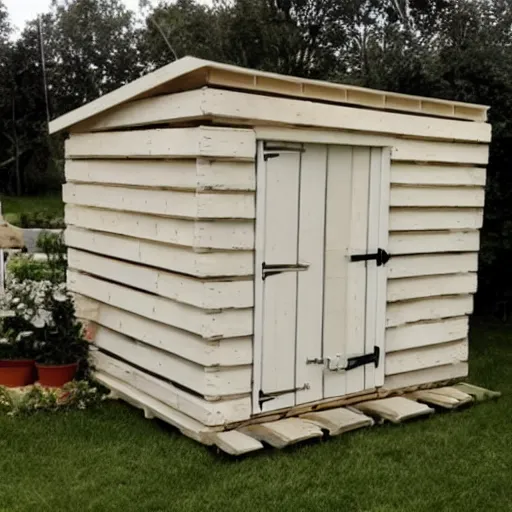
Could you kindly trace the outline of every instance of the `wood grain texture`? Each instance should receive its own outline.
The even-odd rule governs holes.
[[[468,361],[468,340],[464,339],[441,344],[432,345],[419,348],[415,348],[404,351],[390,353],[386,355],[386,375],[392,375],[420,370],[427,368]]]
[[[473,299],[471,295],[437,297],[413,300],[388,304],[386,324],[389,327],[426,320],[432,320],[462,316],[471,314],[473,310]]]
[[[68,226],[65,232],[65,239],[67,247],[80,249],[113,258],[130,261],[154,268],[167,270],[201,278],[214,277],[221,277],[250,276],[254,273],[253,253],[249,251],[220,251],[197,252],[190,248],[171,245],[135,238]]]
[[[358,131],[369,131],[380,133],[439,139],[485,142],[490,142],[490,126],[486,124],[415,116],[410,114],[402,114],[359,109],[351,107],[330,105],[292,99],[250,94],[239,92],[209,88],[143,99],[107,113],[98,120],[89,130],[103,130],[136,126],[168,124],[186,119],[196,119],[217,117],[250,120],[252,124],[284,124],[294,126],[311,126]]]
[[[81,320],[91,322],[154,347],[205,367],[228,366],[248,365],[252,363],[252,341],[250,337],[235,338],[213,341],[204,339],[186,331],[172,327],[86,297],[80,296],[76,303],[78,316]]]
[[[434,185],[453,186],[459,189],[465,186],[480,187],[484,187],[486,182],[486,171],[484,168],[472,167],[430,165],[396,162],[392,165],[391,172],[391,181],[393,184],[410,185]]]
[[[468,377],[468,362],[461,362],[452,364],[403,373],[390,376],[386,376],[383,388],[387,390],[393,390],[407,388],[413,386],[430,384]]]
[[[66,205],[65,212],[65,218],[67,225],[104,232],[158,242],[199,249],[246,250],[254,249],[254,221],[233,221],[229,220],[207,221],[200,221],[168,218],[156,216],[71,205]]]
[[[254,131],[232,128],[196,127],[198,128],[175,128],[98,133],[72,134],[65,144],[65,157],[71,159],[96,158],[176,158],[180,159],[201,157],[224,158],[239,160],[253,161],[255,157],[255,140]]]
[[[466,316],[458,317],[432,321],[424,321],[386,329],[386,346],[388,354],[394,352],[454,341],[467,338],[469,329],[469,318]]]
[[[100,326],[95,337],[95,346],[128,362],[180,385],[195,391],[204,396],[217,396],[249,393],[251,388],[251,372],[248,366],[208,369],[142,343],[137,342],[128,337]]]
[[[91,207],[133,212],[178,218],[203,219],[253,219],[255,215],[254,197],[253,193],[227,193],[219,194],[202,192],[132,188],[118,186],[114,187],[102,185],[68,183],[63,186],[63,199],[64,203]]]
[[[485,198],[485,189],[482,187],[447,187],[395,185],[391,187],[390,206],[395,207],[483,207]]]
[[[68,287],[71,291],[152,320],[196,334],[206,339],[238,337],[248,336],[252,334],[252,310],[205,310],[197,308],[112,283],[70,270],[67,279]]]
[[[207,281],[167,272],[140,265],[133,264],[81,251],[70,249],[68,253],[68,264],[69,268],[122,284],[203,309],[248,308],[253,306],[253,283],[249,280],[220,280]]]
[[[470,273],[439,275],[423,277],[419,277],[396,279],[390,280],[388,284],[387,295],[388,302],[393,302],[412,299],[435,296],[463,294],[472,294],[476,292],[477,286],[477,274],[473,272]]]
[[[301,165],[298,261],[309,266],[307,271],[298,273],[297,306],[296,361],[295,387],[302,387],[307,381],[309,389],[296,392],[296,403],[304,403],[323,398],[323,382],[322,367],[315,365],[307,365],[306,361],[313,357],[322,357],[323,290],[325,231],[325,209],[321,206],[325,204],[327,169],[327,147],[320,145],[307,145],[301,159]]]
[[[65,164],[65,175],[68,183],[80,183],[131,186],[149,188],[203,191],[208,190],[255,191],[255,163],[197,158],[191,159],[181,160],[67,160]]]
[[[389,252],[393,255],[400,255],[430,253],[459,252],[478,252],[480,245],[480,238],[479,231],[475,230],[469,231],[454,231],[447,230],[443,231],[411,231],[413,232],[399,231],[391,232],[389,238]]]
[[[196,420],[167,405],[121,381],[110,376],[97,372],[94,377],[98,382],[111,390],[119,398],[143,410],[146,417],[151,418],[155,417],[179,429],[181,433],[199,442],[207,445],[211,444],[210,435],[218,427],[208,427]]]
[[[481,228],[483,223],[483,210],[476,208],[441,208],[437,209],[423,208],[392,208],[390,214],[390,231],[424,231],[433,230],[437,231],[442,230],[476,230]]]
[[[157,378],[122,361],[115,359],[100,351],[93,351],[93,360],[96,367],[96,371],[119,380],[190,417],[207,426],[220,426],[228,423],[247,420],[250,416],[250,397],[218,401],[208,401],[175,386],[171,383]]]
[[[419,276],[435,275],[459,273],[470,272],[476,272],[478,267],[478,253],[463,253],[461,254],[436,254],[420,255],[400,256],[391,258],[388,264],[388,275],[390,279]]]

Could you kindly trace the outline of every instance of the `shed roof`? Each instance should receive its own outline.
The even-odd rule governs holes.
[[[483,122],[487,120],[488,106],[408,95],[322,81],[294,77],[239,67],[191,57],[184,57],[99,98],[52,121],[49,126],[50,134],[69,129],[75,125],[128,102],[139,99],[209,86],[256,92],[269,95],[299,98],[327,103],[357,105],[362,107],[473,121]]]

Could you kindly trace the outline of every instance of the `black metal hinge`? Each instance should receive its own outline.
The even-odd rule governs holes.
[[[364,254],[352,255],[350,259],[353,262],[365,261],[376,260],[378,266],[384,265],[388,262],[391,257],[385,250],[379,248],[377,253],[369,254]]]
[[[259,392],[259,400],[260,408],[263,403],[272,400],[284,395],[294,393],[298,391],[302,391],[310,389],[309,383],[305,383],[303,386],[276,392],[264,393],[261,389]]]
[[[272,158],[278,157],[283,153],[303,153],[306,151],[303,147],[281,146],[269,146],[265,145],[264,160],[266,161]]]
[[[356,357],[348,358],[347,361],[347,365],[343,370],[347,371],[369,364],[374,364],[377,369],[379,365],[380,353],[380,348],[376,346],[374,348],[374,352],[372,353]]]
[[[267,264],[263,262],[262,265],[262,277],[263,281],[267,277],[285,272],[298,272],[307,270],[309,267],[309,265],[295,264]]]

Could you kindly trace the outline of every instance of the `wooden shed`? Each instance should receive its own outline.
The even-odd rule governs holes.
[[[468,321],[477,285],[479,234],[483,217],[485,175],[491,131],[486,107],[283,76],[187,57],[160,69],[51,122],[51,133],[66,131],[66,241],[69,248],[68,287],[78,295],[80,315],[91,322],[99,379],[124,399],[173,424],[192,437],[207,443],[209,433],[249,423],[270,414],[290,415],[421,386],[432,386],[468,375]]]

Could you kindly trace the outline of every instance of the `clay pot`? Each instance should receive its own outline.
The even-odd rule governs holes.
[[[21,387],[30,385],[35,382],[35,361],[31,360],[0,360],[0,385],[8,387]]]
[[[38,372],[38,376],[39,384],[48,387],[61,387],[74,379],[78,368],[78,363],[76,363],[65,365],[47,365],[36,363],[36,367]]]

